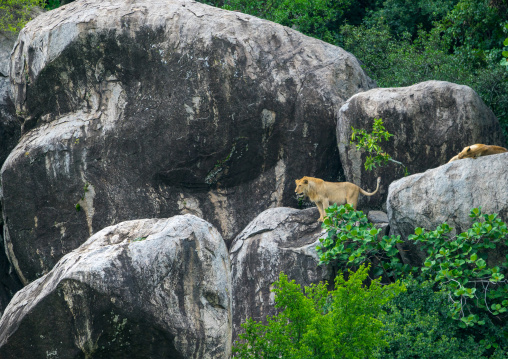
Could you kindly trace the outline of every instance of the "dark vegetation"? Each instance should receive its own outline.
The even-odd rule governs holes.
[[[273,21],[295,29],[303,33],[342,47],[353,54],[362,62],[367,73],[381,87],[395,87],[408,86],[427,80],[441,80],[471,86],[493,111],[501,123],[503,131],[508,136],[508,72],[506,67],[501,65],[503,46],[503,40],[507,37],[505,25],[508,21],[508,2],[504,0],[317,0],[202,0],[201,2],[231,10],[236,10]]]

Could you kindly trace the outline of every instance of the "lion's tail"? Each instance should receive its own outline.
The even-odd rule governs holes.
[[[378,177],[377,180],[377,187],[375,191],[370,193],[365,191],[361,188],[359,188],[360,193],[367,196],[371,196],[375,194],[376,194],[379,189],[380,181],[381,181],[381,177]]]

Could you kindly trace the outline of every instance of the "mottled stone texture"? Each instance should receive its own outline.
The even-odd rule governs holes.
[[[79,248],[63,257],[48,274],[28,285],[15,295],[0,321],[0,358],[5,359],[34,358],[196,358],[228,358],[231,353],[231,279],[229,258],[223,239],[212,225],[192,215],[186,215],[165,219],[133,220],[106,228],[94,235]]]
[[[319,214],[316,208],[301,210],[281,207],[264,211],[257,217],[235,238],[230,253],[232,267],[233,303],[233,339],[238,339],[238,335],[242,330],[240,325],[249,318],[259,321],[265,321],[267,315],[275,315],[273,284],[279,278],[279,273],[283,272],[292,280],[303,286],[329,279],[330,274],[325,266],[318,266],[319,260],[315,250],[320,238],[324,236],[324,232],[317,220]]]
[[[62,255],[79,246],[81,241],[104,227],[130,219],[172,216],[189,212],[205,219],[219,229],[227,243],[264,209],[283,205],[296,206],[293,180],[307,174],[335,181],[341,170],[334,130],[338,111],[349,97],[374,86],[354,56],[343,50],[279,25],[236,12],[230,12],[187,0],[149,1],[122,1],[84,0],[71,3],[42,15],[27,25],[20,35],[12,56],[11,76],[16,109],[24,114],[23,127],[26,134],[6,162],[0,174],[4,189],[3,208],[7,227],[10,256],[25,284],[50,271]]]
[[[407,177],[394,182],[390,185],[387,203],[390,228],[390,234],[401,235],[404,240],[410,234],[414,234],[414,228],[421,227],[432,231],[440,224],[445,222],[455,229],[455,233],[465,232],[471,226],[470,209],[482,206],[482,213],[498,213],[503,221],[508,222],[508,153],[504,153],[472,159],[465,159],[453,162],[425,172]],[[411,243],[407,243],[402,246],[402,254],[406,263],[416,265],[421,264],[426,254],[418,251]],[[506,253],[500,253],[503,258]]]
[[[20,122],[16,119],[15,109],[10,97],[9,65],[10,61],[10,53],[17,37],[14,34],[8,33],[0,33],[0,169],[12,149],[16,146],[21,134]],[[4,223],[3,219],[1,205],[0,207],[0,316],[15,292],[21,288],[21,284],[13,268],[7,259],[3,238],[3,227]],[[0,181],[0,202],[2,197],[2,187]]]
[[[377,176],[382,176],[380,195],[369,197],[360,195],[359,207],[381,208],[386,201],[388,185],[393,181],[404,176],[403,166],[392,163],[372,171],[366,171],[363,165],[367,154],[361,154],[350,144],[351,127],[367,130],[370,134],[375,118],[382,118],[387,131],[394,135],[389,142],[381,142],[382,148],[395,159],[406,165],[411,174],[418,173],[442,165],[468,145],[479,143],[504,146],[505,142],[499,123],[495,116],[474,91],[469,87],[441,81],[428,81],[408,87],[375,89],[355,95],[340,109],[337,125],[337,138],[341,160],[347,180],[370,190],[374,189]]]

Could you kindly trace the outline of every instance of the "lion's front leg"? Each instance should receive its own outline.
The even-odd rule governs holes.
[[[326,212],[325,211],[330,205],[329,199],[325,198],[322,203],[322,208],[321,221],[324,221],[324,217],[326,216]]]
[[[316,205],[319,211],[320,215],[320,216],[318,220],[319,222],[323,222],[325,213],[324,211],[322,202],[316,202]]]

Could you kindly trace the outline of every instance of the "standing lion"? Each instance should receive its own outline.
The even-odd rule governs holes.
[[[332,204],[342,205],[347,203],[352,205],[356,211],[359,193],[368,196],[376,194],[379,188],[381,177],[378,177],[377,182],[377,187],[375,191],[371,193],[365,191],[355,184],[348,182],[327,182],[321,179],[306,176],[296,181],[296,187],[295,191],[298,196],[308,196],[310,200],[317,205],[320,215],[319,221],[324,221],[325,209],[329,207]]]

